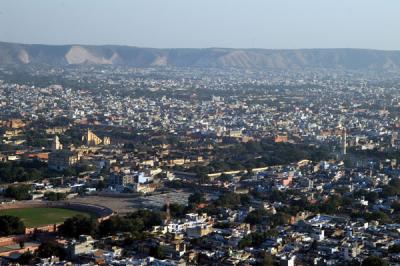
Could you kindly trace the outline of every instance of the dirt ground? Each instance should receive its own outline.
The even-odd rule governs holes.
[[[70,202],[85,203],[90,204],[101,205],[107,207],[111,209],[115,212],[121,214],[132,212],[140,208],[159,209],[163,207],[165,203],[167,198],[169,198],[170,203],[176,203],[186,205],[190,194],[186,192],[178,190],[174,190],[163,194],[158,194],[138,196],[131,196],[124,194],[120,197],[116,196],[89,196],[79,197],[69,200]]]

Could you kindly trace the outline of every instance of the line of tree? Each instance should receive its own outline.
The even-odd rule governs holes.
[[[153,226],[162,224],[163,213],[158,211],[152,211],[143,209],[123,216],[118,215],[110,217],[110,218],[99,223],[93,218],[81,215],[77,215],[66,220],[64,222],[59,228],[59,234],[65,237],[73,238],[77,238],[81,235],[89,235],[102,237],[107,236],[114,235],[118,233],[130,233],[133,238],[143,238],[144,234],[144,231],[149,230]]]
[[[12,185],[8,186],[4,193],[5,196],[16,200],[27,200],[31,199],[32,193],[31,195],[32,186],[30,185],[25,184],[21,184],[19,185]]]
[[[38,180],[42,179],[48,176],[47,164],[38,160],[23,160],[19,161],[0,162],[0,182],[2,183],[25,182],[25,181]]]

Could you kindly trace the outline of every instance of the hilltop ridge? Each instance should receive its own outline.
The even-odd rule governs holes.
[[[400,51],[390,51],[359,49],[292,49],[284,50],[262,49],[205,48],[204,49],[186,48],[164,49],[111,45],[51,45],[10,43],[0,42],[0,66],[9,65],[29,64],[62,66],[67,65],[80,65],[84,64],[97,65],[118,65],[134,67],[144,67],[161,66],[184,67],[266,69],[289,69],[318,68],[352,70],[368,70],[379,71],[400,69]]]

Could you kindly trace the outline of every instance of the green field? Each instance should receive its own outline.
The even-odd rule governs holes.
[[[94,215],[86,212],[77,211],[68,209],[56,208],[21,208],[17,209],[12,209],[4,210],[0,211],[0,215],[7,215],[19,217],[24,223],[26,227],[36,227],[51,224],[55,224],[65,222],[63,221],[67,219],[78,214],[80,214],[89,217],[95,217]]]

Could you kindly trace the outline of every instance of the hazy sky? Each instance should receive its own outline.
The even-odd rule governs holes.
[[[400,0],[106,0],[0,0],[0,41],[31,43],[60,44],[119,44],[150,47],[202,47],[271,48],[353,48],[400,49]]]

